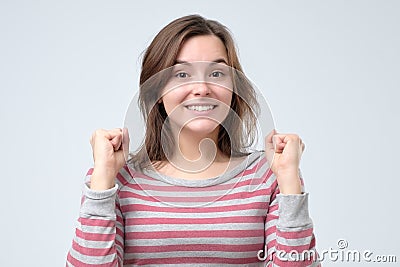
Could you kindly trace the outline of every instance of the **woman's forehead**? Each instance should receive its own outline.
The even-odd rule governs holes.
[[[215,61],[225,61],[227,64],[227,55],[226,48],[222,41],[218,37],[214,35],[203,35],[199,36],[195,36],[190,38],[183,43],[180,49],[176,59],[177,62],[183,62],[206,61],[212,62]]]

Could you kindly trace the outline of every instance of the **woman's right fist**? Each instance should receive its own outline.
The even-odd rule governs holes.
[[[129,142],[127,129],[116,128],[118,129],[107,130],[101,129],[96,130],[92,135],[90,139],[90,143],[92,147],[94,163],[94,169],[91,178],[90,188],[94,190],[106,190],[115,186],[115,178],[118,172],[124,165],[128,150]]]

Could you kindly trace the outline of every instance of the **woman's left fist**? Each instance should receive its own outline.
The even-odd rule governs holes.
[[[301,184],[299,174],[299,168],[301,156],[304,150],[305,146],[300,137],[295,134],[285,134],[277,133],[276,130],[272,130],[265,139],[265,153],[271,169],[277,177],[279,186],[282,193],[294,194],[301,193]]]

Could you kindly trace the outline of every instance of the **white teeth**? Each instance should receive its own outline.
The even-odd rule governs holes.
[[[186,107],[190,110],[201,111],[207,111],[212,109],[216,106],[210,105],[191,105]]]

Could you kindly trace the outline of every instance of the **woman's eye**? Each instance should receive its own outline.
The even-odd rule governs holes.
[[[215,71],[211,73],[211,77],[216,78],[222,77],[224,74],[222,72],[218,71]]]
[[[180,78],[188,78],[189,77],[188,73],[182,72],[180,72],[176,74],[175,77]]]

